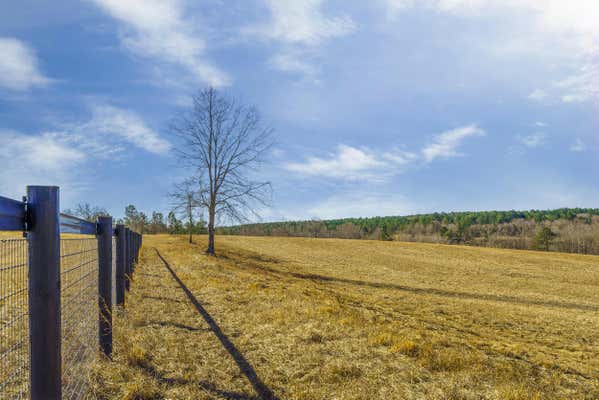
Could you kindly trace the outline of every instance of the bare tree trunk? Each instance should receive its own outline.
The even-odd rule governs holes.
[[[215,231],[214,227],[215,223],[215,208],[216,207],[213,206],[209,207],[209,213],[208,234],[209,238],[208,239],[208,247],[206,251],[207,255],[215,255]]]
[[[188,199],[188,206],[189,226],[189,243],[192,244],[193,242],[193,235],[192,237],[193,231],[193,221],[192,204],[192,200],[189,196]]]

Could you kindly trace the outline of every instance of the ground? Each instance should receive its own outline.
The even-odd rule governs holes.
[[[113,360],[101,360],[91,375],[95,397],[103,399],[594,399],[599,397],[599,257],[593,256],[410,243],[321,239],[257,237],[217,237],[218,257],[204,256],[206,237],[198,237],[195,244],[187,244],[183,236],[147,235],[125,309],[115,314],[115,352]]]

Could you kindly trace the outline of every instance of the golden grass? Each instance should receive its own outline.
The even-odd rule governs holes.
[[[72,391],[78,391],[86,376],[80,372],[89,369],[90,361],[95,359],[97,344],[97,269],[95,261],[97,257],[96,240],[94,236],[66,234],[61,236],[61,284],[62,318],[63,392],[66,396]],[[0,398],[19,398],[27,395],[28,385],[29,339],[27,241],[20,232],[0,232]]]
[[[563,254],[409,243],[321,239],[254,237],[218,237],[218,258],[204,256],[205,237],[190,246],[182,236],[144,236],[144,248],[125,310],[115,316],[115,360],[98,363],[93,375],[93,395],[101,399],[252,399],[270,390],[280,399],[599,399],[599,257]],[[208,315],[199,313],[152,248],[156,247]]]
[[[0,239],[6,239],[21,238],[23,237],[22,232],[6,231],[0,231]]]

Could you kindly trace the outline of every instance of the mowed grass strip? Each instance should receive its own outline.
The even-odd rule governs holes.
[[[218,237],[218,258],[204,256],[205,237],[192,246],[178,236],[145,236],[143,253],[125,310],[115,316],[115,360],[100,362],[93,374],[94,397],[105,399],[258,399],[254,378],[281,399],[599,399],[599,257],[410,243],[294,238]],[[157,250],[220,331],[248,365],[241,363],[195,306],[153,249]]]

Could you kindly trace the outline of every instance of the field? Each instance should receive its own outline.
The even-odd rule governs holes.
[[[61,238],[61,284],[62,374],[63,398],[81,398],[76,395],[85,391],[86,376],[80,372],[86,370],[94,359],[98,347],[97,328],[97,250],[95,236],[64,234]],[[0,232],[0,398],[24,398],[28,392],[29,368],[29,345],[27,242],[20,233]]]
[[[310,399],[599,399],[599,257],[591,256],[409,243],[323,239],[242,237],[218,237],[219,256],[213,259],[202,254],[206,238],[197,238],[197,244],[187,244],[184,237],[145,236],[142,256],[125,310],[115,317],[115,359],[100,361],[92,375],[95,397],[110,399],[253,399],[257,398]]]

